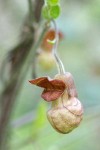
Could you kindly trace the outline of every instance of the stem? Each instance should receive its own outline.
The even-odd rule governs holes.
[[[32,0],[28,0],[29,7],[29,11],[30,23],[32,23],[34,18],[33,8],[33,4]]]
[[[35,42],[28,55],[22,66],[20,66],[14,76],[11,76],[10,80],[9,80],[8,84],[4,90],[0,97],[2,101],[0,104],[2,104],[1,108],[0,125],[0,130],[1,128],[0,135],[0,150],[4,150],[4,147],[6,146],[7,130],[8,132],[7,127],[8,123],[10,119],[11,113],[11,109],[14,104],[15,97],[16,99],[18,95],[18,94],[21,89],[23,81],[24,80],[29,69],[32,63],[35,56],[35,54],[34,56],[36,50],[39,46],[41,43],[43,37],[47,29],[47,28],[45,25],[44,28],[41,33],[38,40]]]
[[[65,74],[65,69],[63,64],[61,60],[57,54],[58,43],[59,41],[59,36],[57,26],[55,20],[52,20],[55,30],[55,40],[56,40],[52,50],[54,56],[58,67],[58,70],[60,74]]]
[[[35,38],[40,27],[39,26],[40,23],[41,9],[43,5],[43,0],[28,0],[29,2],[29,9],[30,11],[26,20],[23,27],[24,28],[26,29],[26,25],[29,30],[22,33],[23,37],[17,46],[12,50],[10,52],[7,60],[10,62],[11,71],[9,74],[9,80],[7,80],[7,83],[4,88],[2,92],[1,94],[0,92],[0,150],[8,150],[7,143],[8,145],[8,139],[9,127],[8,129],[9,122],[11,118],[11,114],[12,110],[14,107],[15,101],[21,89],[22,85],[27,73],[28,73],[28,69],[30,68],[32,63],[34,63],[35,53],[36,50],[41,43],[41,39],[42,39],[45,33],[46,28],[45,25],[43,30],[42,30],[40,35],[36,42]],[[38,26],[37,31],[34,25],[35,24],[39,25]],[[11,56],[11,60],[9,61],[9,56]],[[39,9],[36,8],[38,7],[35,7],[39,5]],[[36,20],[36,19],[38,15],[38,20]],[[35,5],[33,5],[34,3],[35,1]],[[31,12],[35,11],[34,12],[34,13]],[[32,48],[33,46],[33,50]],[[35,19],[32,19],[33,18]]]
[[[30,67],[32,63],[35,58],[36,54],[36,51],[40,45],[46,31],[47,31],[48,27],[48,26],[49,25],[45,24],[43,29],[38,40],[39,41],[35,41],[37,42],[35,43],[33,48],[31,50],[28,56],[27,57],[26,62],[24,64],[22,71],[21,70],[22,73],[19,79],[19,85],[20,83],[23,79],[24,78],[23,75],[25,76],[25,73],[29,71],[28,70]],[[18,87],[19,87],[19,86],[18,85]]]
[[[32,4],[33,6],[32,0],[28,0],[29,7],[30,15],[33,11],[33,9]]]

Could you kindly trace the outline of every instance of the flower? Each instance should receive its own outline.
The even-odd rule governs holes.
[[[37,62],[42,69],[46,71],[48,71],[55,67],[56,65],[55,66],[56,62],[55,64],[55,58],[52,52],[54,45],[56,41],[55,39],[56,31],[53,29],[51,29],[45,33],[44,37],[40,46],[40,48],[37,59]],[[64,37],[62,32],[60,30],[57,34],[59,36],[59,40],[60,42],[63,37]]]
[[[48,71],[56,66],[55,63],[56,65],[55,60],[55,59],[51,52],[46,51],[48,52],[42,50],[42,52],[41,50],[37,58],[37,62],[42,69],[43,70]]]
[[[53,29],[49,29],[51,30],[47,31],[44,37],[42,42],[41,47],[44,51],[51,52],[53,47],[53,44],[49,43],[48,40],[53,41],[55,38],[56,31]],[[62,32],[60,31],[58,32],[59,40],[62,40],[64,36]]]
[[[56,79],[51,79],[48,77],[41,77],[30,81],[29,82],[38,86],[45,89],[44,90],[42,93],[42,95],[41,95],[44,100],[49,101],[53,101],[60,97],[63,93],[65,89],[65,85],[63,81]]]
[[[67,73],[60,75],[62,74],[58,74],[53,78],[55,79],[51,79],[48,77],[43,77],[39,78],[29,81],[29,82],[42,88],[44,88],[44,89],[41,96],[42,96],[43,99],[49,102],[51,101],[52,102],[52,106],[50,110],[47,113],[47,117],[49,121],[53,128],[57,130],[59,132],[64,134],[67,133],[71,132],[74,129],[79,125],[82,119],[83,113],[83,108],[81,103],[78,99],[77,97],[77,93],[72,75],[68,72],[65,72]]]

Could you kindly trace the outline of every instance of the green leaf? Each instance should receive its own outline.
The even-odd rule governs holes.
[[[39,104],[37,111],[37,117],[34,123],[35,126],[36,124],[36,129],[40,129],[41,128],[45,125],[46,121],[46,107],[45,102],[44,104],[43,102]]]
[[[47,0],[47,4],[53,6],[53,5],[57,5],[59,2],[59,0]]]
[[[60,6],[58,5],[52,6],[46,5],[48,6],[44,6],[42,9],[42,16],[46,19],[50,19],[48,20],[52,19],[56,19],[60,14]]]
[[[50,16],[52,19],[56,19],[60,14],[60,6],[58,5],[53,6],[51,7],[49,12]]]
[[[48,6],[44,6],[42,9],[42,16],[46,19],[51,19],[50,16],[50,7]]]

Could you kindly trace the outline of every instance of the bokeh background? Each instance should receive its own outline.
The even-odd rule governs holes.
[[[79,99],[82,103],[84,107],[84,117],[82,122],[79,127],[72,132],[68,134],[64,135],[57,133],[51,126],[47,120],[46,116],[46,112],[50,107],[51,104],[44,101],[40,98],[40,94],[41,90],[37,87],[33,86],[28,83],[28,80],[32,78],[31,71],[28,73],[14,107],[12,115],[10,132],[9,140],[10,146],[10,150],[100,150],[100,0],[62,0],[61,3],[62,11],[61,16],[57,20],[57,24],[60,31],[64,34],[64,38],[60,43],[58,48],[59,54],[65,66],[66,70],[73,74],[76,85],[78,92]],[[9,50],[15,46],[18,41],[23,22],[26,16],[28,10],[28,6],[27,0],[0,0],[0,67],[3,60],[6,56]],[[57,69],[47,72],[43,71],[42,69],[38,69],[38,76],[44,75],[48,75],[52,77],[57,73]],[[2,85],[0,85],[0,89],[2,92]]]

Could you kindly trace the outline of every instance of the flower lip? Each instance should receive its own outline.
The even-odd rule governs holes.
[[[51,52],[52,50],[53,45],[48,42],[48,40],[53,41],[55,38],[55,34],[56,34],[54,29],[49,29],[51,30],[47,31],[44,37],[42,42],[41,47],[44,51]],[[62,40],[64,37],[63,33],[60,31],[58,31],[59,40]]]
[[[41,78],[37,78],[29,81],[30,83],[40,87],[43,88],[44,88],[44,89],[41,96],[44,100],[48,101],[52,101],[55,100],[60,97],[63,93],[66,87],[65,83],[61,80],[57,79],[52,79],[48,77],[39,77]]]

